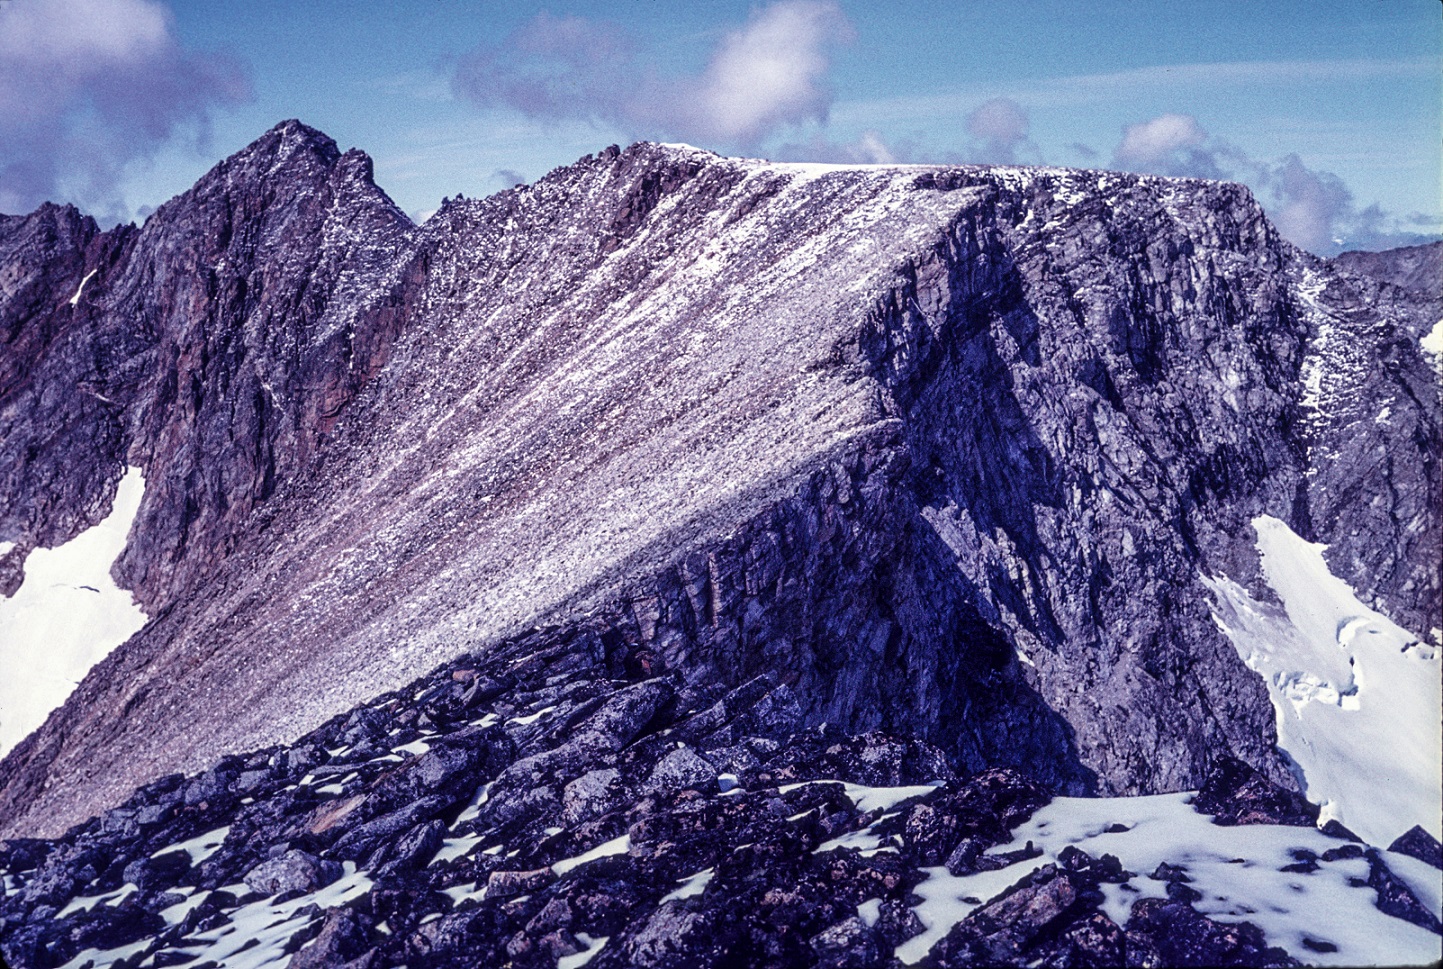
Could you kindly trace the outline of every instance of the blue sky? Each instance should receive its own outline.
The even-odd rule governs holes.
[[[808,160],[1055,164],[1238,179],[1250,184],[1285,234],[1313,252],[1382,247],[1436,237],[1440,229],[1440,141],[1443,129],[1443,5],[1436,0],[1193,1],[909,0],[877,4],[832,0],[479,3],[460,0],[248,0],[0,0],[0,212],[27,211],[46,198],[75,203],[106,221],[142,217],[282,118],[296,117],[373,155],[378,182],[413,216],[423,217],[448,195],[482,196],[611,144],[646,139],[687,142],[727,153]]]

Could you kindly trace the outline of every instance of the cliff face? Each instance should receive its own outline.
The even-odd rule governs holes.
[[[16,543],[12,572],[31,547],[58,545],[101,518],[126,462],[144,468],[150,487],[118,575],[151,614],[167,609],[193,584],[213,574],[239,540],[252,509],[304,468],[340,409],[384,362],[400,316],[388,307],[400,294],[374,290],[375,270],[405,244],[410,222],[371,182],[370,161],[358,151],[342,156],[328,138],[294,123],[277,128],[155,213],[139,231],[128,225],[105,234],[73,210],[48,207],[0,225],[7,279],[0,311],[6,337],[0,391],[0,482],[8,498],[0,508],[0,532]]]
[[[146,497],[118,572],[154,619],[85,679],[69,702],[0,765],[0,826],[8,833],[57,833],[159,776],[295,737],[358,703],[539,623],[607,622],[685,685],[731,688],[765,672],[789,687],[801,725],[888,732],[932,742],[958,768],[1017,767],[1064,793],[1140,793],[1193,787],[1225,752],[1290,785],[1266,688],[1215,624],[1205,577],[1223,574],[1266,598],[1250,522],[1267,514],[1328,545],[1330,566],[1382,612],[1425,634],[1439,622],[1438,385],[1416,339],[1440,300],[1369,281],[1291,249],[1239,186],[1064,170],[803,166],[725,159],[681,146],[615,148],[485,201],[454,201],[416,228],[370,182],[368,160],[290,122],[226,162],[139,228],[102,233],[74,211],[50,209],[0,223],[0,488],[0,532],[12,588],[27,550],[57,543],[100,519],[126,463],[145,469]]]

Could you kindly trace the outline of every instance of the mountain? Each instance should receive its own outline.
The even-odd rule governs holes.
[[[1176,832],[1203,815],[1171,792],[1213,791],[1207,814],[1267,822],[1280,851],[1305,851],[1377,890],[1383,928],[1326,943],[1345,962],[1392,932],[1403,960],[1430,949],[1428,877],[1411,868],[1439,837],[1439,358],[1425,348],[1443,301],[1407,257],[1320,261],[1284,243],[1242,186],[1060,169],[775,164],[650,143],[611,149],[486,200],[454,199],[417,227],[373,184],[369,159],[296,122],[281,124],[136,227],[105,231],[71,208],[0,219],[0,579],[16,604],[42,559],[104,528],[129,530],[112,575],[143,612],[57,709],[0,762],[0,868],[9,872],[0,947],[17,964],[47,964],[59,913],[82,923],[56,955],[139,959],[207,932],[211,958],[282,923],[274,959],[318,932],[329,960],[442,965],[486,951],[519,964],[747,964],[933,958],[961,965],[998,945],[1026,959],[1093,924],[1092,953],[1196,943],[1159,961],[1266,959],[1318,953],[1286,919],[1239,931],[1164,872],[1154,882],[1162,907],[1101,905],[1122,875],[1046,837],[1030,883],[988,906],[902,901],[951,889],[986,901],[1027,873],[984,852],[1051,810],[1054,832],[1099,803]],[[824,844],[852,860],[824,896],[762,903]],[[1007,900],[1044,898],[1068,918],[999,943]],[[751,899],[771,920],[728,936],[724,894]],[[15,632],[3,645],[7,668],[25,670],[43,648]],[[1355,830],[1366,850],[1309,830],[1320,819]],[[586,880],[595,865],[614,867],[604,891]],[[39,629],[30,609],[3,630]],[[122,480],[142,489],[131,520]],[[735,871],[716,852],[749,849]]]
[[[1406,247],[1380,252],[1355,251],[1342,253],[1332,260],[1334,265],[1350,273],[1366,276],[1415,292],[1436,294],[1439,287],[1438,279],[1443,278],[1443,240],[1423,245]]]

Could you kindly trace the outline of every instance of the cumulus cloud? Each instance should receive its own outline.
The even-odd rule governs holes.
[[[1353,197],[1340,178],[1331,173],[1310,170],[1296,154],[1287,156],[1280,164],[1264,173],[1264,180],[1278,204],[1270,208],[1270,216],[1281,233],[1304,248],[1316,251],[1331,246],[1342,227],[1353,215]]]
[[[148,157],[183,130],[202,139],[211,110],[249,96],[245,71],[228,59],[184,51],[172,34],[169,10],[154,0],[27,0],[0,4],[0,212],[26,212],[47,199],[69,199],[113,217],[118,211],[115,187],[124,166]]]
[[[1115,153],[1115,162],[1118,166],[1172,175],[1212,178],[1225,177],[1216,160],[1217,149],[1208,147],[1208,136],[1193,116],[1170,113],[1127,127]]]
[[[1025,108],[1009,98],[1000,97],[986,101],[968,115],[966,123],[968,133],[980,143],[973,153],[979,161],[998,164],[1016,164],[1018,149],[1032,146],[1029,137],[1030,120]]]
[[[1166,114],[1125,128],[1113,158],[1113,165],[1121,169],[1166,175],[1241,181],[1251,186],[1281,234],[1300,247],[1326,256],[1346,248],[1381,248],[1427,241],[1429,237],[1410,230],[1412,226],[1372,205],[1360,211],[1351,192],[1336,174],[1309,168],[1296,153],[1275,161],[1254,158],[1235,146],[1206,132],[1194,117],[1181,114]]]
[[[617,125],[634,136],[679,138],[713,144],[751,146],[792,124],[825,119],[833,97],[827,82],[832,48],[851,38],[851,28],[834,0],[784,0],[754,11],[744,26],[727,34],[713,51],[704,70],[692,75],[668,78],[644,63],[633,41],[616,26],[579,17],[537,16],[496,47],[479,47],[462,58],[452,79],[457,95],[481,107],[509,107],[535,117],[585,119]]]

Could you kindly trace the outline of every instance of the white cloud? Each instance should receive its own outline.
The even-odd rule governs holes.
[[[181,48],[171,31],[170,10],[155,0],[26,0],[0,3],[0,212],[27,211],[46,199],[72,201],[116,215],[115,182],[126,164],[149,157],[183,128],[203,132],[212,109],[248,96],[248,83],[241,67],[223,57],[197,55]]]
[[[695,89],[693,123],[698,131],[727,142],[753,143],[761,136],[781,124],[824,119],[832,97],[824,82],[829,68],[828,46],[851,35],[847,22],[836,3],[813,0],[786,0],[755,13],[745,29],[728,34]]]
[[[578,17],[556,17],[540,14],[498,46],[477,48],[462,58],[453,77],[453,89],[461,97],[481,107],[506,107],[540,119],[579,118],[619,126],[630,136],[687,140],[721,146],[751,147],[787,126],[825,119],[833,97],[826,82],[832,47],[851,38],[851,27],[834,0],[783,0],[755,11],[744,26],[725,35],[699,74],[667,77],[639,60],[632,40],[614,25]]]
[[[1416,228],[1374,206],[1359,210],[1350,191],[1337,174],[1309,167],[1296,153],[1275,161],[1254,158],[1235,146],[1206,132],[1192,115],[1166,114],[1126,127],[1113,156],[1114,168],[1167,175],[1232,180],[1250,185],[1284,239],[1315,253],[1328,256],[1344,248],[1384,248],[1426,241]]]
[[[1163,162],[1181,149],[1199,147],[1205,143],[1207,136],[1194,117],[1180,114],[1165,114],[1145,122],[1128,126],[1115,154],[1118,159],[1126,164],[1155,165]]]
[[[165,10],[149,0],[30,0],[6,4],[0,16],[0,61],[8,65],[36,63],[54,67],[84,70],[92,68],[83,61],[90,58],[134,62],[153,55],[169,41],[169,27]],[[14,76],[0,76],[0,90],[12,86]]]
[[[1352,214],[1353,196],[1335,174],[1310,170],[1297,155],[1290,155],[1269,174],[1270,187],[1279,203],[1271,212],[1272,219],[1281,234],[1303,248],[1313,251],[1323,251],[1334,245],[1334,239]]]
[[[1018,148],[1031,145],[1028,138],[1030,123],[1029,115],[1022,106],[1010,98],[1000,97],[987,100],[967,116],[967,129],[970,135],[979,140],[981,144],[974,154],[980,161],[1003,164],[1015,164]]]
[[[775,150],[774,157],[783,161],[820,162],[839,164],[873,164],[888,165],[903,161],[910,153],[910,145],[889,145],[877,131],[865,131],[855,141],[838,143],[827,138],[818,131],[805,141],[786,143]]]

